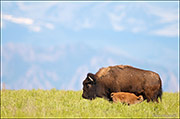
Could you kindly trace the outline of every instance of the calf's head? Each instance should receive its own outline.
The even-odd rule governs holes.
[[[90,73],[88,73],[86,78],[83,82],[83,92],[82,97],[86,99],[90,99],[91,100],[96,98],[96,78],[94,74]]]
[[[137,97],[138,102],[140,102],[144,101],[144,99],[142,95],[141,95]]]
[[[133,103],[135,104],[140,103],[144,101],[144,99],[142,95],[141,95],[137,97],[136,100],[135,99]]]

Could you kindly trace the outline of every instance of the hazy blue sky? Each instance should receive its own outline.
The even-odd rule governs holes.
[[[162,78],[165,91],[177,91],[179,86],[178,81],[178,8],[178,2],[2,2],[2,23],[1,27],[2,33],[2,80],[8,89],[30,89],[35,88],[52,89],[50,88],[65,89],[80,90],[82,87],[82,82],[88,72],[97,72],[99,68],[111,65],[122,64],[128,64],[133,66],[158,72]]]

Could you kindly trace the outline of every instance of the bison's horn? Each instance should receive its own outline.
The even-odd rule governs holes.
[[[89,75],[88,77],[92,82],[93,80]]]

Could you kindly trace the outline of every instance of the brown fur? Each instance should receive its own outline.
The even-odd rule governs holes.
[[[136,95],[132,93],[122,92],[118,92],[116,93],[111,93],[111,97],[113,101],[113,102],[117,103],[118,102],[124,103],[130,105],[132,104],[136,104],[142,102],[144,100],[142,96],[143,95],[137,96]]]

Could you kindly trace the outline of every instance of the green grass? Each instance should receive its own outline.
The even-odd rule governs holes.
[[[179,93],[170,93],[164,92],[162,98],[162,102],[158,103],[151,103],[153,102],[148,103],[145,101],[139,104],[128,106],[120,103],[116,104],[110,102],[106,100],[101,98],[97,98],[91,101],[81,98],[82,91],[68,91],[52,89],[53,90],[37,90],[6,90],[1,92],[1,117],[38,117],[94,117],[129,117],[127,118],[136,117],[148,117],[153,118],[160,117],[164,117],[179,118]]]

